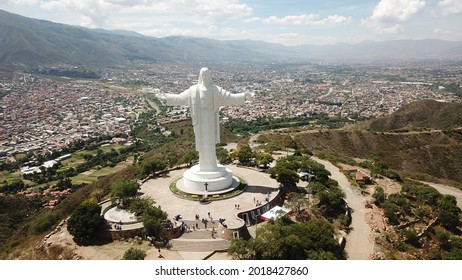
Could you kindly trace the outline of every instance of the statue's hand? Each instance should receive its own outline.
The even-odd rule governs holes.
[[[247,91],[245,94],[246,99],[250,99],[250,98],[254,97],[255,93],[254,91]]]

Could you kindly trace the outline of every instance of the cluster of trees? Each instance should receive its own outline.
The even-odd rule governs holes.
[[[310,158],[310,152],[306,151],[308,155],[304,155],[297,149],[293,155],[280,158],[273,167],[267,171],[281,184],[283,190],[288,196],[287,205],[299,214],[304,206],[309,206],[302,190],[296,187],[300,179],[297,172],[305,172],[312,175],[308,186],[316,198],[316,203],[312,208],[316,213],[320,213],[324,218],[313,218],[305,222],[295,223],[289,218],[282,218],[267,224],[258,229],[256,238],[250,240],[234,239],[229,250],[229,254],[238,259],[344,259],[343,251],[334,237],[334,227],[327,219],[337,219],[347,211],[343,193],[336,182],[329,179],[330,173],[320,164]],[[256,153],[247,145],[240,145],[232,156],[236,157],[243,164],[249,164],[253,162],[266,167],[274,160],[270,153]],[[272,143],[276,150],[280,150],[284,147],[292,147],[291,138],[285,141],[280,137],[271,137],[271,139],[258,139],[263,142]]]
[[[36,68],[29,71],[32,73],[46,75],[56,76],[61,77],[77,78],[92,79],[100,79],[101,75],[95,71],[83,68]]]
[[[293,117],[273,118],[268,116],[256,118],[258,119],[254,121],[247,121],[240,119],[230,118],[225,124],[225,128],[236,134],[241,134],[256,133],[260,131],[291,127],[296,127],[301,126],[308,125],[312,119],[308,117]]]
[[[374,195],[377,204],[383,208],[385,216],[390,224],[395,225],[403,225],[412,220],[416,220],[425,223],[437,218],[438,224],[430,227],[423,236],[419,236],[417,230],[410,226],[405,229],[399,231],[400,236],[410,244],[416,247],[421,247],[420,237],[430,239],[435,238],[440,247],[430,250],[428,258],[433,259],[462,259],[462,240],[458,237],[450,233],[453,232],[459,232],[458,228],[461,224],[461,209],[457,207],[457,202],[454,196],[441,194],[432,187],[412,181],[405,180],[401,192],[386,196],[382,189],[377,189]],[[397,243],[397,250],[404,250],[403,244]]]
[[[139,184],[131,180],[121,179],[113,183],[110,191],[111,199],[119,201],[120,205],[140,218],[144,225],[144,232],[145,236],[151,236],[158,239],[161,228],[162,221],[166,220],[167,214],[159,208],[154,206],[155,202],[150,198],[142,198],[138,197]],[[90,241],[98,237],[98,233],[103,229],[104,219],[101,215],[101,206],[92,201],[85,201],[78,206],[69,219],[67,225],[68,230],[78,242],[85,242]]]
[[[294,186],[299,181],[298,172],[304,172],[313,175],[311,181],[312,182],[319,182],[324,184],[328,182],[330,173],[324,168],[324,166],[309,158],[309,156],[303,156],[300,152],[296,151],[293,155],[281,158],[277,161],[275,166],[269,170],[270,173],[273,178],[277,178],[278,182],[279,182],[285,186],[290,187]]]
[[[364,168],[369,169],[371,173],[371,176],[374,177],[377,175],[381,175],[396,181],[401,182],[402,182],[402,179],[398,173],[392,170],[390,170],[387,164],[379,160],[372,161],[368,160],[367,160],[360,163],[360,166]]]
[[[329,178],[330,172],[325,169],[323,165],[313,160],[308,156],[302,156],[299,152],[293,155],[285,157],[278,160],[275,167],[271,168],[269,171],[272,175],[283,187],[283,191],[289,194],[289,204],[292,201],[296,209],[301,207],[301,198],[297,197],[296,193],[301,191],[296,187],[299,180],[298,172],[304,172],[310,174],[310,180],[307,186],[308,191],[312,193],[316,202],[313,206],[313,211],[318,211],[326,218],[330,220],[339,219],[342,225],[347,226],[351,223],[351,217],[346,214],[347,206],[345,200],[345,194],[339,187],[337,182]]]
[[[14,194],[27,188],[28,186],[23,181],[18,179],[18,180],[7,181],[5,180],[1,186],[0,188],[0,192],[6,194]]]
[[[257,233],[255,238],[250,240],[236,239],[232,240],[231,245],[228,251],[235,259],[248,260],[303,260],[307,259],[316,260],[327,260],[344,259],[343,251],[338,244],[334,237],[334,227],[328,221],[320,219],[310,220],[304,223],[293,223],[290,219],[282,218],[275,221],[271,222],[257,229]]]
[[[335,117],[331,117],[324,113],[319,114],[314,114],[310,116],[287,117],[275,118],[268,116],[260,117],[253,121],[247,121],[239,119],[230,118],[225,124],[225,128],[236,134],[243,134],[256,133],[260,131],[266,131],[275,129],[297,127],[311,125],[314,123],[331,128],[338,128],[352,121],[347,118]]]
[[[460,97],[462,97],[462,88],[460,84],[455,83],[451,83],[451,84],[444,85],[446,91],[447,91],[451,92]]]
[[[448,229],[456,229],[460,224],[460,216],[461,210],[457,207],[457,203],[454,196],[440,194],[437,190],[429,186],[409,181],[404,181],[401,193],[392,194],[385,198],[380,206],[384,209],[384,213],[390,224],[397,225],[408,220],[408,218],[416,215],[421,219],[425,218],[430,219],[437,216],[441,225]],[[431,208],[431,212],[427,210]]]
[[[117,198],[124,208],[133,213],[143,222],[145,236],[150,236],[158,239],[161,228],[161,223],[166,220],[167,214],[159,208],[154,206],[155,202],[152,198],[142,198],[138,197],[139,184],[137,182],[129,180],[119,180],[112,185],[110,194],[114,202]]]

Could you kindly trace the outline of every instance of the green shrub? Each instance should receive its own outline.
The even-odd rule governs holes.
[[[44,215],[36,220],[32,225],[31,228],[33,234],[37,235],[42,233],[46,231],[52,227],[59,219],[59,218],[58,214],[51,212],[49,212]]]
[[[134,248],[130,248],[125,252],[123,256],[123,260],[144,260],[144,259],[146,256],[146,252],[142,250]]]

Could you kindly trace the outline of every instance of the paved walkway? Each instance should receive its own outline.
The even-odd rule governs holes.
[[[243,226],[243,221],[236,217],[239,212],[256,208],[256,202],[259,201],[263,203],[268,196],[272,199],[277,194],[279,186],[278,182],[274,179],[270,178],[269,174],[246,168],[229,165],[227,167],[232,170],[234,175],[238,175],[246,180],[248,184],[247,189],[239,195],[228,199],[217,201],[213,201],[208,204],[201,204],[197,201],[192,201],[179,198],[174,195],[169,188],[171,182],[181,177],[187,169],[171,171],[167,176],[149,180],[141,185],[140,191],[146,196],[152,197],[160,208],[168,214],[168,219],[173,221],[174,216],[180,214],[187,224],[192,223],[195,219],[195,215],[199,215],[199,231],[184,234],[181,238],[171,241],[173,246],[171,250],[179,250],[184,258],[197,259],[197,254],[191,254],[192,251],[202,252],[201,257],[207,252],[211,253],[216,250],[220,250],[227,249],[229,245],[228,241],[221,239],[212,239],[210,231],[205,231],[200,220],[206,217],[210,222],[209,213],[215,222],[219,219],[225,219],[225,223],[231,228]],[[212,222],[208,224],[209,229],[214,226]],[[239,205],[239,210],[234,206]]]

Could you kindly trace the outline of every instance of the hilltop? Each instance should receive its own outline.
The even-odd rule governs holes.
[[[172,36],[161,38],[146,36],[132,31],[116,30],[92,29],[56,23],[50,21],[28,18],[0,10],[0,68],[8,69],[15,68],[40,67],[60,64],[102,67],[121,67],[134,63],[181,62],[197,63],[202,62],[240,63],[273,62],[296,63],[318,61],[363,62],[368,63],[372,61],[391,62],[410,60],[462,60],[462,42],[455,42],[439,40],[401,40],[382,42],[363,42],[355,44],[314,45],[287,46],[255,40],[225,40],[180,36]]]

